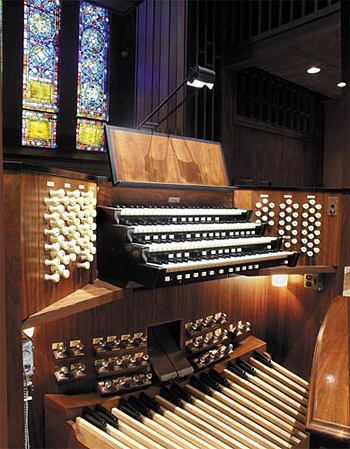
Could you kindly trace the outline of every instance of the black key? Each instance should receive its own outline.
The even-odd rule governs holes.
[[[270,359],[263,354],[257,351],[255,351],[253,357],[265,365],[270,368],[272,368],[272,363]]]
[[[231,362],[229,362],[227,366],[228,369],[243,379],[248,380],[248,378],[244,370],[243,370],[236,365]]]
[[[83,420],[84,419],[98,428],[103,431],[106,431],[106,424],[104,424],[98,419],[92,415],[91,414],[87,414],[83,416]]]
[[[255,370],[253,366],[252,366],[248,363],[240,359],[237,359],[236,362],[239,367],[250,374],[254,376],[256,376],[257,375]]]
[[[152,418],[152,415],[149,408],[134,396],[129,396],[128,399],[128,401],[133,408],[141,414],[149,418]]]
[[[221,389],[218,382],[216,381],[207,374],[205,373],[201,373],[200,378],[201,381],[208,386],[213,389],[219,392],[221,392]]]
[[[162,414],[161,406],[152,398],[148,395],[146,393],[142,392],[139,396],[139,400],[146,406],[150,408],[152,410],[157,413]]]
[[[192,376],[190,379],[190,384],[195,388],[207,395],[211,396],[210,388],[198,379],[196,377]]]
[[[95,408],[95,410],[102,413],[111,419],[117,424],[118,422],[118,418],[114,415],[108,410],[100,404],[97,404]]]
[[[160,394],[163,398],[177,406],[182,407],[183,407],[181,400],[178,396],[174,395],[170,390],[165,387],[162,387],[160,391]]]
[[[226,387],[229,387],[229,383],[227,379],[224,375],[219,373],[214,369],[212,368],[209,372],[210,377],[220,384]]]
[[[192,403],[192,398],[190,393],[176,383],[173,383],[171,386],[171,392],[178,396],[187,402]]]

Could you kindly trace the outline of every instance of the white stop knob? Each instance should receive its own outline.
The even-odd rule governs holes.
[[[86,261],[88,262],[80,263],[78,263],[77,266],[78,268],[82,268],[86,270],[89,270],[90,268],[90,262]]]
[[[49,220],[58,220],[60,217],[58,213],[56,212],[50,214],[46,213],[44,215],[44,219],[48,221]]]
[[[274,220],[269,220],[268,223],[268,225],[272,227],[274,224]]]
[[[44,203],[47,205],[52,205],[56,206],[59,205],[60,201],[61,200],[57,197],[53,197],[51,198],[45,197],[44,199]]]
[[[296,236],[297,234],[298,236],[298,230],[295,229],[291,231],[292,235]]]
[[[302,253],[306,253],[307,252],[307,248],[305,247],[301,247],[301,251]]]
[[[294,203],[293,206],[294,209],[298,209],[299,208],[299,204],[298,203]]]
[[[64,206],[60,204],[56,206],[52,205],[49,206],[49,210],[51,213],[56,212],[60,214],[62,214],[64,211]]]
[[[46,229],[44,230],[44,234],[47,236],[53,236],[58,237],[60,235],[60,231],[59,228],[55,228],[51,229]]]
[[[316,227],[320,227],[321,226],[321,222],[320,221],[316,221],[315,224]]]
[[[284,226],[285,225],[285,221],[284,220],[280,220],[279,223],[280,226]]]
[[[320,244],[320,240],[318,239],[314,239],[314,241],[315,245],[319,245]]]
[[[79,190],[75,190],[73,191],[67,191],[67,195],[68,197],[72,197],[79,198],[80,196],[80,192]]]
[[[263,205],[259,202],[256,203],[256,208],[261,208],[262,206]]]
[[[315,207],[317,210],[321,210],[322,209],[322,205],[320,204],[316,204]]]
[[[319,236],[321,232],[320,230],[315,230],[314,233],[316,236]]]
[[[76,254],[72,252],[73,253],[71,253],[67,256],[69,257],[71,262],[75,262],[77,260],[77,256]]]
[[[62,198],[65,194],[65,193],[64,189],[60,189],[56,190],[50,190],[49,193],[51,197],[57,196],[58,198]]]
[[[302,208],[307,210],[309,208],[309,204],[308,203],[304,203],[302,207],[304,207]]]
[[[93,256],[92,254],[89,254],[85,255],[81,255],[81,259],[84,260],[88,260],[86,261],[92,262],[94,257]]]
[[[318,254],[320,251],[321,250],[317,247],[314,248],[314,253]]]
[[[284,234],[285,233],[283,229],[281,229],[278,231],[279,235],[283,236]]]
[[[60,264],[60,260],[57,258],[53,258],[55,259],[45,259],[44,263],[46,267],[47,266],[59,266]]]
[[[60,248],[59,242],[58,244],[57,242],[53,244],[49,244],[47,243],[44,245],[45,251],[58,251]]]
[[[291,224],[290,226],[289,224],[285,226],[285,229],[288,231],[292,230],[291,229]]]
[[[296,245],[298,242],[298,240],[294,238],[291,240],[292,244]]]
[[[310,205],[315,205],[316,202],[315,199],[310,199],[309,201]]]
[[[271,202],[270,204],[269,202],[269,206],[272,210],[275,206],[275,203]]]
[[[262,201],[263,204],[267,204],[268,202],[268,198],[263,198]]]
[[[284,203],[280,203],[279,207],[281,208],[279,209],[285,209],[286,205]]]
[[[79,212],[80,210],[80,206],[77,204],[73,205],[69,205],[67,206],[67,210],[70,211]]]
[[[55,283],[58,283],[60,279],[60,277],[59,273],[56,272],[56,273],[52,275],[48,274],[45,274],[44,279],[46,281],[51,281]]]
[[[257,217],[260,217],[262,214],[260,210],[257,210],[255,213]]]
[[[288,240],[286,243],[285,241],[285,247],[288,248],[292,245],[291,244]]]
[[[307,254],[308,257],[312,257],[314,255],[313,251],[308,251]]]
[[[285,212],[281,211],[279,214],[279,215],[281,218],[285,217]]]
[[[286,200],[286,204],[291,205],[292,204],[292,200],[293,199],[289,198],[287,199]]]

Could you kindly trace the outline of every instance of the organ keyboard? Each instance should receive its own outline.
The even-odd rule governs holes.
[[[234,208],[210,207],[173,207],[111,207],[101,206],[99,210],[98,220],[99,276],[103,279],[125,286],[133,281],[147,287],[160,287],[228,276],[236,274],[257,272],[261,268],[282,265],[295,266],[297,259],[297,253],[281,249],[282,239],[277,237],[264,236],[265,226],[247,221],[252,211]],[[116,278],[122,270],[124,279]]]
[[[173,382],[146,390],[137,395],[133,394],[118,398],[113,398],[101,404],[94,400],[82,399],[80,407],[74,406],[74,422],[69,420],[69,424],[74,430],[74,437],[81,445],[70,447],[99,448],[203,448],[274,449],[283,448],[287,449],[307,447],[308,437],[305,431],[306,408],[308,395],[308,383],[302,379],[271,360],[261,352],[249,353],[237,356],[233,355],[230,361],[190,377],[187,381]],[[61,398],[50,395],[47,404],[54,403],[56,411]],[[59,447],[59,441],[49,447]],[[66,425],[65,433],[71,428]],[[53,417],[49,413],[48,422]]]

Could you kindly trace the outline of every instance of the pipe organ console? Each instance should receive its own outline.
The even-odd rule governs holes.
[[[55,170],[33,168],[14,163],[5,164],[6,291],[12,336],[7,343],[8,353],[20,361],[20,329],[30,323],[36,326],[33,338],[36,370],[33,380],[35,386],[30,411],[34,447],[61,448],[279,448],[308,448],[308,437],[305,428],[309,385],[305,380],[272,360],[266,353],[266,343],[251,335],[249,319],[260,338],[267,336],[278,347],[279,339],[290,338],[286,344],[296,359],[296,346],[304,347],[304,339],[317,333],[321,315],[334,286],[329,287],[327,293],[305,291],[297,282],[274,299],[267,280],[257,277],[262,268],[272,267],[284,271],[298,264],[297,268],[314,265],[338,266],[340,257],[342,192],[321,191],[237,189],[229,188],[220,144],[108,127],[107,134],[114,187],[104,179]],[[9,392],[14,398],[22,386],[22,370],[17,366]],[[15,398],[9,405],[9,416],[21,415]],[[276,361],[288,358],[280,350]],[[41,430],[45,412],[45,437]]]

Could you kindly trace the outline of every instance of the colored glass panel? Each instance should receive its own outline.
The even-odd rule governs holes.
[[[24,39],[23,46],[24,50],[23,61],[22,139],[22,145],[53,148],[57,146],[56,141],[57,116],[58,108],[58,40],[60,21],[60,0],[24,0]]]
[[[24,56],[23,79],[23,108],[53,112],[57,112],[58,108],[58,39],[60,16],[60,5],[59,0],[24,0]]]
[[[33,111],[23,110],[22,119],[22,145],[44,147],[56,147],[56,139],[57,117],[55,114]]]
[[[107,9],[83,1],[80,4],[80,22],[79,45],[78,72],[78,84],[77,115],[81,117],[87,117],[95,119],[108,120],[107,99],[107,74],[108,52],[109,28],[109,21]]]
[[[104,151],[104,135],[103,128],[104,122],[108,120],[108,102],[107,81],[108,59],[109,23],[108,12],[106,8],[91,4],[85,1],[81,1],[80,6],[80,16],[78,70],[77,116],[76,139],[76,148],[80,150],[97,151]]]
[[[101,151],[104,147],[104,122],[96,120],[81,119],[77,118],[76,139],[76,145],[77,149],[81,150],[92,151]]]

